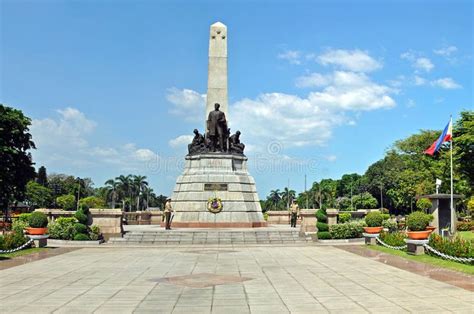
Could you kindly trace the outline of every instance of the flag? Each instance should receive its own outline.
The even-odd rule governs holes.
[[[450,120],[448,124],[447,124],[439,138],[426,150],[423,152],[426,154],[432,155],[439,150],[442,144],[444,143],[452,140],[452,120]]]

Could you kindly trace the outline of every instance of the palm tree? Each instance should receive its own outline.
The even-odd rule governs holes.
[[[134,177],[133,175],[133,180],[132,185],[136,195],[136,210],[140,210],[140,194],[144,192],[145,188],[148,187],[148,183],[149,182],[145,181],[147,177],[146,176],[136,175]]]
[[[285,206],[289,208],[289,204],[290,204],[292,200],[296,198],[296,194],[295,190],[289,190],[286,186],[283,191],[280,193],[281,197],[284,202]]]
[[[115,179],[117,181],[118,185],[117,187],[121,196],[122,202],[122,206],[123,204],[122,210],[125,211],[125,200],[127,195],[130,199],[131,197],[131,175],[123,176],[125,175],[121,175]]]
[[[119,182],[115,181],[115,179],[110,179],[105,182],[105,187],[107,190],[107,200],[110,194],[111,198],[111,206],[114,210],[115,206],[115,204],[118,193],[117,189],[119,185]]]
[[[268,198],[274,206],[276,208],[278,207],[278,203],[279,203],[281,199],[280,190],[278,189],[274,190],[271,190],[269,195]]]

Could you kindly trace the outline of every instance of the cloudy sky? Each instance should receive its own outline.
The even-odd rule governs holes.
[[[250,169],[262,198],[272,189],[287,186],[302,192],[306,173],[309,182],[350,172],[363,173],[370,164],[381,158],[393,142],[423,129],[442,129],[452,113],[455,119],[462,109],[473,109],[473,4],[469,1],[405,1],[323,1],[316,2],[280,1],[269,4],[265,2],[179,1],[20,1],[2,0],[1,5],[1,102],[22,110],[33,119],[31,131],[38,148],[34,153],[36,166],[46,165],[48,171],[92,178],[98,187],[110,178],[129,173],[146,175],[157,193],[169,194],[182,167],[187,144],[195,127],[202,129],[205,117],[204,106],[206,96],[209,28],[212,23],[220,21],[228,25],[229,117],[232,130],[242,130],[242,141],[246,143]]]

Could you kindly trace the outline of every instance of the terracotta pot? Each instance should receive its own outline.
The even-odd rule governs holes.
[[[409,239],[416,240],[424,240],[428,239],[432,231],[430,230],[425,230],[423,231],[407,231],[407,235]]]
[[[427,225],[426,230],[428,230],[432,232],[436,230],[436,227],[432,226],[428,226]]]
[[[48,228],[35,228],[29,227],[27,228],[26,229],[27,233],[31,235],[42,235],[47,234],[48,230]]]
[[[372,234],[377,234],[381,232],[383,228],[382,226],[378,227],[364,227],[364,229],[365,233]]]

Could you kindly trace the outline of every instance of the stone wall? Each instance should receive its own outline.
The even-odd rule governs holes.
[[[89,220],[89,225],[98,225],[102,233],[106,239],[113,236],[120,236],[123,234],[122,217],[122,213],[121,209],[90,209]],[[61,209],[35,209],[38,211],[45,213],[48,217],[50,221],[53,221],[59,217],[71,217],[75,215],[75,211],[65,211]]]

